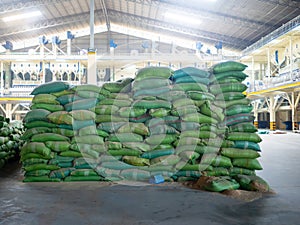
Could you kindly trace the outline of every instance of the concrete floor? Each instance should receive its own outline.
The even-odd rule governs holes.
[[[219,194],[190,189],[179,184],[163,184],[155,186],[143,185],[139,183],[127,185],[92,182],[80,183],[22,183],[22,174],[19,167],[15,165],[8,166],[0,172],[0,225],[95,225],[168,225],[191,225],[195,224],[214,225],[256,225],[295,225],[300,224],[300,139],[300,134],[287,133],[289,134],[270,134],[260,135],[263,139],[261,146],[263,150],[260,161],[265,169],[257,174],[267,180],[277,195],[266,195],[262,198],[251,202],[246,202]]]

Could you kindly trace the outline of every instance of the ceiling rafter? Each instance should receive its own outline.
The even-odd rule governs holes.
[[[143,17],[130,14],[112,10],[109,11],[110,16],[115,21],[122,22],[128,24],[132,23],[133,25],[141,27],[147,26],[154,27],[168,31],[169,31],[192,36],[195,38],[202,38],[206,40],[210,40],[211,43],[221,41],[229,46],[234,47],[239,49],[243,49],[251,44],[251,42],[229,36],[218,34],[211,32],[203,31],[186,27],[179,27],[176,25],[156,20]]]
[[[244,18],[223,13],[215,12],[214,11],[197,8],[197,10],[190,8],[185,4],[180,1],[173,0],[171,4],[170,1],[162,0],[161,1],[155,0],[125,0],[135,2],[141,4],[148,4],[152,5],[153,4],[157,6],[170,9],[170,5],[174,10],[183,11],[183,8],[185,13],[191,13],[197,15],[201,14],[200,15],[207,18],[211,18],[229,22],[233,24],[238,25],[246,26],[253,29],[258,29],[257,25],[258,26],[265,28],[263,27],[272,27],[275,25],[268,23],[264,23],[260,21],[252,20]]]
[[[66,2],[70,2],[70,0],[40,0],[22,1],[14,0],[10,2],[12,3],[6,4],[0,4],[0,14],[16,11],[23,9],[29,8],[46,5],[59,3]]]
[[[300,10],[300,2],[298,1],[282,0],[257,0],[257,1],[269,3],[275,5],[279,5],[284,7],[288,7],[292,9],[295,9],[296,8]]]
[[[85,12],[87,13],[78,14],[73,16],[67,16],[54,19],[41,21],[27,26],[24,26],[16,28],[12,28],[4,29],[0,30],[0,38],[3,37],[7,37],[13,35],[20,34],[40,29],[45,29],[53,27],[64,26],[68,25],[69,24],[78,23],[78,21],[85,21],[89,24],[89,12]],[[94,12],[97,16],[97,18],[103,18],[104,20],[103,10],[98,10]]]

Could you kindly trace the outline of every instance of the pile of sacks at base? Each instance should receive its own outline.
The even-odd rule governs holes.
[[[257,183],[268,187],[267,183],[254,173],[262,168],[258,160],[260,148],[258,144],[261,140],[253,123],[252,108],[249,101],[243,93],[247,87],[242,82],[248,76],[243,72],[246,66],[238,62],[229,61],[216,64],[207,71],[191,67],[187,67],[174,71],[166,67],[147,67],[139,70],[134,79],[129,78],[114,82],[107,82],[100,87],[93,85],[72,86],[63,82],[53,82],[44,84],[34,89],[31,110],[23,120],[27,129],[22,138],[27,141],[21,152],[21,159],[25,173],[25,182],[42,181],[111,181],[130,180],[147,181],[156,176],[161,176],[166,181],[178,181],[197,180],[201,176],[208,176],[213,178],[204,188],[213,191],[220,191],[239,188],[256,191]]]
[[[10,119],[3,116],[0,116],[0,169],[2,168],[8,163],[12,161],[17,159],[19,153],[24,141],[20,139],[24,131],[24,127],[21,121],[10,121]]]

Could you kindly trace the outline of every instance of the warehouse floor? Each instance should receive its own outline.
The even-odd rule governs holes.
[[[300,212],[300,134],[289,133],[285,134],[261,134],[263,140],[261,146],[263,150],[260,161],[265,169],[257,174],[267,180],[276,194],[269,194],[250,202],[239,200],[220,194],[191,189],[179,184],[146,185],[141,183],[119,184],[91,182],[79,183],[22,183],[22,173],[18,164],[7,166],[0,173],[0,225],[73,225],[77,224],[84,225],[159,225],[164,224],[177,225],[191,225],[195,224],[220,225],[228,224],[233,225],[270,224],[275,225],[300,224],[299,218]]]

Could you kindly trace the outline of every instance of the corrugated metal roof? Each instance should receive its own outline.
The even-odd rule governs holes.
[[[218,0],[214,1],[202,0],[95,0],[95,24],[98,25],[109,23],[137,28],[144,30],[188,39],[205,43],[214,44],[220,41],[224,43],[222,47],[235,50],[242,50],[255,42],[264,36],[300,14],[300,1],[256,0]],[[1,21],[0,26],[0,44],[8,40],[12,42],[19,42],[26,39],[33,39],[43,35],[50,37],[58,33],[69,30],[73,31],[83,29],[87,29],[89,25],[89,0],[30,0],[26,1],[16,0],[3,0],[0,6],[0,18],[10,15],[15,15],[21,12],[30,11],[36,9],[42,11],[42,16],[38,18],[33,18],[15,22],[5,23]],[[173,11],[179,14],[186,14],[199,19],[203,22],[200,25],[192,26],[188,23],[179,25],[165,19],[164,13],[168,11]],[[107,19],[105,16],[105,8],[107,13]]]

